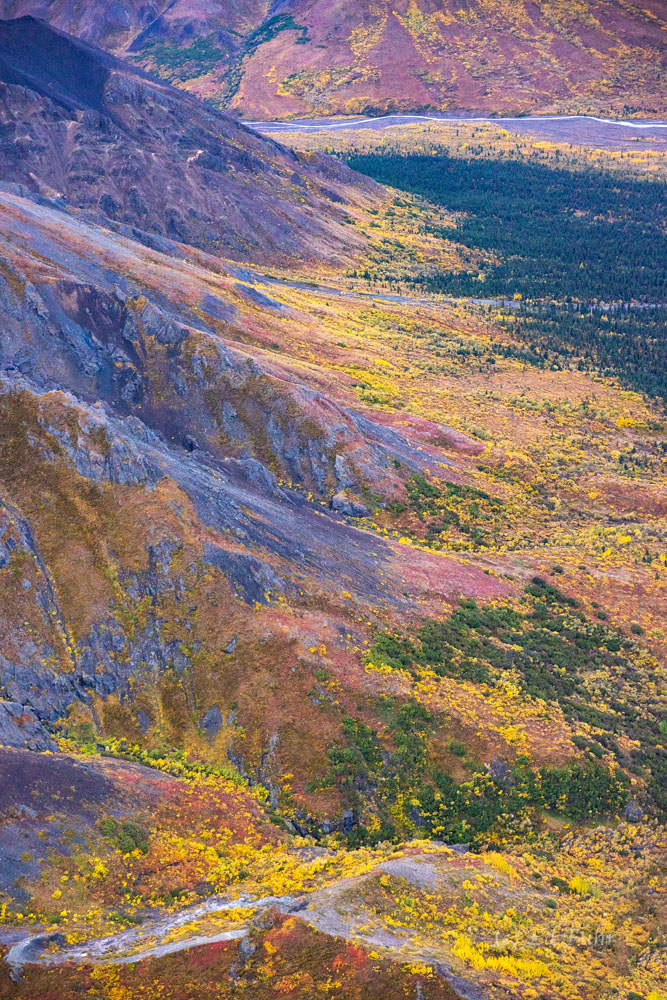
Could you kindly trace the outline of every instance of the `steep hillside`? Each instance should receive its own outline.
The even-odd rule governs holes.
[[[252,118],[365,113],[384,110],[465,109],[505,112],[563,110],[665,114],[664,60],[667,20],[663,4],[656,0],[542,0],[507,4],[504,0],[408,0],[365,2],[310,0],[227,0],[219,5],[181,0],[162,5],[133,2],[77,5],[68,2],[42,3],[31,0],[4,0],[0,5],[1,17],[30,13],[113,52],[122,53],[181,87]]]
[[[584,372],[527,367],[519,347],[476,313],[436,302],[396,301],[259,278],[201,254],[191,263],[10,191],[0,194],[3,325],[0,390],[0,678],[0,756],[1,948],[11,965],[0,964],[0,991],[9,998],[61,1000],[100,990],[131,1000],[147,991],[171,1000],[290,995],[336,982],[342,997],[512,998],[587,997],[604,970],[605,989],[659,996],[664,862],[664,742],[665,490],[660,447],[665,419],[639,397]],[[598,946],[590,963],[579,958],[588,936],[602,933],[623,947]],[[492,850],[480,857],[445,850],[440,841]],[[599,894],[613,898],[613,913],[600,924]],[[589,831],[609,813],[634,821]]]
[[[0,152],[0,177],[64,205],[85,209],[107,225],[136,237],[139,232],[149,233],[155,247],[166,247],[165,239],[215,251],[238,259],[271,260],[275,266],[293,258],[316,259],[348,252],[352,242],[345,224],[348,209],[373,201],[373,188],[330,161],[308,166],[300,163],[297,155],[251,133],[223,114],[103,53],[28,17],[0,23],[0,123],[4,136]]]

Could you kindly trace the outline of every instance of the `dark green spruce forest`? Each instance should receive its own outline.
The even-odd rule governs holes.
[[[463,298],[513,300],[513,317],[505,321],[515,339],[525,345],[521,356],[537,366],[578,367],[616,376],[624,385],[666,400],[667,396],[667,191],[661,182],[625,178],[593,169],[575,170],[532,164],[452,157],[443,152],[432,155],[403,154],[389,150],[378,153],[346,155],[348,165],[380,182],[426,199],[458,215],[455,230],[434,226],[430,232],[457,242],[470,251],[471,269],[460,272],[433,272],[396,276],[401,282],[428,291]],[[481,252],[496,261],[481,268],[472,262]]]

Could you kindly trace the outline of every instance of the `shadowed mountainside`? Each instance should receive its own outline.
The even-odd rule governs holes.
[[[0,22],[0,77],[3,83],[24,86],[58,103],[62,103],[68,110],[102,110],[105,86],[112,71],[120,65],[117,60],[53,30],[32,17]]]
[[[28,17],[0,23],[0,124],[3,140],[0,150],[0,179],[23,185],[30,191],[94,213],[97,219],[134,236],[148,232],[155,247],[161,246],[160,237],[221,252],[227,256],[271,261],[275,265],[295,257],[309,259],[348,253],[351,242],[341,205],[373,201],[373,185],[355,180],[347,169],[321,157],[311,166],[270,140],[257,138],[227,116],[101,52]]]

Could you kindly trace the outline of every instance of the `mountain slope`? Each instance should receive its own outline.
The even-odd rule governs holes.
[[[581,404],[579,436],[592,465],[581,492],[561,507],[550,502],[550,449],[558,450],[558,425],[516,427],[516,438],[499,450],[448,427],[448,414],[468,405],[460,387],[481,366],[475,420],[488,420],[487,378],[497,382],[503,426],[516,425],[513,394],[523,362],[477,362],[504,333],[450,305],[401,298],[381,306],[346,289],[261,276],[262,261],[293,263],[300,252],[306,277],[372,258],[422,267],[429,253],[444,267],[460,267],[455,246],[426,232],[436,218],[326,159],[300,159],[180,92],[149,79],[95,49],[26,18],[3,24],[6,53],[28,36],[32,55],[20,64],[32,87],[0,83],[5,141],[0,149],[1,295],[3,584],[3,727],[18,744],[46,745],[49,729],[195,749],[212,761],[228,760],[266,785],[305,827],[346,813],[401,829],[414,823],[396,804],[406,789],[380,783],[372,768],[400,751],[402,727],[428,720],[429,756],[416,751],[405,777],[412,788],[427,773],[465,773],[447,746],[465,733],[474,768],[495,757],[518,759],[510,720],[522,713],[522,740],[536,766],[575,765],[586,716],[584,689],[574,685],[527,711],[518,692],[488,703],[483,687],[493,675],[486,639],[471,662],[454,617],[438,691],[431,693],[420,672],[420,649],[445,657],[428,631],[462,596],[528,604],[551,597],[559,609],[549,626],[558,631],[562,594],[524,588],[546,562],[538,537],[567,537],[573,510],[581,529],[575,544],[595,559],[600,514],[591,487],[619,474],[611,458],[618,447],[640,449],[650,467],[660,457],[649,410],[635,400],[637,430],[625,421],[624,398],[609,388],[605,420],[598,427]],[[616,668],[624,698],[638,698],[655,754],[642,777],[621,743],[608,759],[631,770],[639,789],[659,787],[659,732],[643,683],[631,694],[628,678],[647,667],[632,644]],[[525,449],[524,434],[537,443],[523,462],[545,481],[538,491],[502,471],[513,448]],[[359,739],[365,725],[386,742],[363,763],[346,759],[339,742]],[[635,539],[650,545],[663,513],[657,479]],[[662,599],[649,564],[637,556],[636,581],[650,615]],[[496,653],[504,671],[524,672],[531,691],[545,692],[528,662]],[[595,380],[582,372],[569,376],[567,397],[585,399]],[[455,368],[434,366],[433,337],[451,342]],[[551,643],[514,607],[509,618],[535,643]],[[617,602],[625,629],[640,608],[629,605],[619,576]],[[545,372],[530,393],[562,394],[556,375]],[[594,658],[583,658],[578,668],[599,699]],[[294,774],[295,788],[285,797],[275,783],[280,773]],[[610,492],[612,509],[626,501],[622,478]],[[570,586],[589,590],[581,563]],[[622,640],[604,631],[605,657]],[[5,55],[4,74],[17,76]]]
[[[351,242],[341,204],[364,205],[374,188],[356,179],[344,168],[323,160],[313,165],[300,164],[298,156],[268,140],[258,138],[226,116],[106,54],[28,17],[0,23],[0,124],[4,132],[0,156],[0,178],[24,185],[27,189],[89,211],[128,232],[149,232],[158,243],[160,237],[240,258],[271,259],[274,264],[296,257],[316,259],[345,251]]]
[[[397,430],[357,409],[354,395],[325,383],[312,363],[282,354],[287,337],[310,337],[311,316],[271,295],[249,271],[206,251],[222,247],[253,267],[303,257],[305,268],[356,257],[366,241],[347,212],[375,219],[387,196],[333,161],[306,162],[190,98],[127,69],[122,63],[28,18],[0,25],[6,53],[29,40],[21,65],[25,87],[7,56],[0,85],[5,141],[0,152],[2,224],[0,286],[4,320],[1,345],[3,446],[0,460],[3,590],[1,694],[4,741],[47,747],[46,727],[71,714],[75,730],[124,735],[157,729],[178,744],[186,731],[218,758],[218,735],[241,770],[267,776],[290,760],[306,786],[298,745],[316,738],[315,758],[326,754],[316,705],[294,717],[295,690],[308,691],[307,643],[346,633],[356,616],[396,615],[447,593],[503,593],[507,588],[478,569],[423,553],[411,558],[411,585],[406,549],[356,529],[348,515],[368,515],[367,503],[398,487],[398,468],[423,473],[444,455],[423,445],[420,430]],[[264,670],[274,656],[292,682],[267,702],[262,696]],[[231,701],[247,706],[248,740],[244,745],[219,694],[224,687]],[[176,699],[165,712],[160,692],[165,683]],[[448,442],[447,429],[433,425],[426,434]],[[318,797],[338,809],[337,794]],[[16,574],[27,571],[23,588],[16,590]]]
[[[660,0],[543,0],[508,4],[503,0],[406,0],[351,3],[347,0],[284,0],[280,3],[228,0],[219,5],[181,0],[160,7],[132,2],[75,6],[63,0],[50,4],[26,0],[3,0],[0,15],[33,14],[113,52],[124,52],[133,60],[193,92],[250,117],[269,118],[313,114],[357,114],[383,110],[462,109],[509,112],[548,110],[664,114],[665,108],[664,68],[667,19]]]
[[[291,3],[289,13],[304,31],[286,31],[249,58],[234,105],[259,118],[306,114],[351,114],[390,110],[436,109],[442,111],[460,109],[485,110],[499,112],[561,109],[664,110],[664,86],[661,82],[667,31],[664,6],[618,2],[525,2],[507,4],[504,0],[437,2],[433,0],[403,0],[397,3],[338,3]]]
[[[445,300],[421,287],[429,272],[474,281],[473,297],[508,255],[507,243],[457,243],[475,217],[485,222],[513,190],[492,186],[465,215],[371,182],[322,155],[292,154],[190,96],[149,78],[111,56],[27,18],[1,25],[0,116],[0,994],[8,1000],[295,998],[336,994],[344,1000],[660,997],[664,961],[665,671],[667,493],[663,409],[620,383],[576,337],[557,355],[535,323],[528,346],[513,323],[512,301]],[[522,220],[544,201],[544,232],[563,226],[550,251],[557,254],[573,217],[611,247],[626,242],[634,188],[571,174],[579,198],[566,206],[543,182],[516,202],[511,231],[539,250]],[[634,198],[638,225],[662,207],[649,186]],[[603,304],[584,319],[617,335]],[[649,355],[630,340],[634,366]]]

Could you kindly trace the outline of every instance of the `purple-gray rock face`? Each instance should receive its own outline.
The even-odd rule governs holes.
[[[200,727],[206,734],[209,739],[214,739],[217,735],[222,725],[222,714],[219,706],[212,706],[205,714],[200,723]]]
[[[45,750],[56,748],[48,733],[32,710],[23,705],[15,702],[0,700],[0,746],[11,747],[22,747],[33,750]]]
[[[143,689],[171,676],[182,682],[194,715],[198,703],[187,685],[199,650],[207,648],[199,633],[197,602],[190,604],[185,596],[197,580],[210,578],[209,590],[230,588],[223,600],[250,611],[275,599],[298,600],[307,592],[334,585],[343,559],[350,589],[375,604],[389,600],[384,575],[393,555],[386,544],[325,513],[330,496],[337,495],[333,508],[345,516],[364,516],[364,504],[338,492],[340,482],[376,485],[396,458],[408,468],[422,469],[425,456],[397,433],[318,393],[242,343],[248,315],[247,279],[191,266],[181,286],[176,256],[103,231],[92,221],[8,189],[0,191],[0,307],[3,318],[0,358],[0,581],[3,613],[0,617],[0,698],[30,707],[43,725],[53,725],[78,704],[92,714],[110,697],[131,705]],[[131,560],[120,560],[102,525],[73,542],[68,529],[82,502],[92,518],[114,497],[110,519],[145,518],[131,534]],[[238,624],[222,619],[218,629],[222,661],[243,655]],[[129,708],[128,723],[138,739],[154,724],[152,703]],[[87,591],[73,604],[64,577],[82,557]],[[101,601],[90,600],[90,581],[99,571],[115,588]],[[167,532],[157,531],[149,513],[153,507],[177,519]],[[137,504],[134,515],[124,515],[120,503]],[[35,526],[46,512],[51,528]],[[72,627],[73,606],[84,621]],[[304,498],[309,490],[318,498],[315,505]]]
[[[63,204],[82,208],[111,227],[162,248],[175,242],[218,252],[230,258],[278,261],[292,257],[309,258],[343,253],[350,241],[340,200],[358,200],[374,186],[321,158],[316,165],[306,165],[296,154],[254,134],[226,115],[112,57],[29,17],[0,22],[0,178],[24,185],[26,190]],[[295,170],[303,182],[298,189],[294,183]]]

